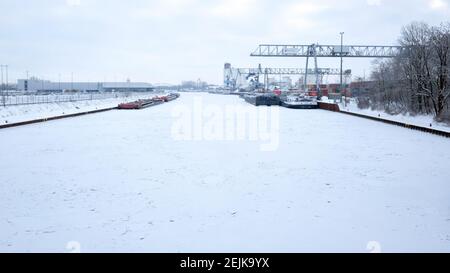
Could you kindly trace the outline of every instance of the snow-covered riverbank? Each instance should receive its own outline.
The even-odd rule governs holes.
[[[371,116],[378,117],[389,120],[406,123],[413,125],[424,127],[431,128],[443,131],[450,132],[450,126],[444,123],[435,121],[433,115],[422,115],[412,116],[408,114],[391,115],[383,111],[377,110],[371,110],[370,108],[366,109],[359,109],[355,101],[350,101],[352,102],[346,104],[344,103],[339,103],[339,108],[343,111],[351,112]]]
[[[139,99],[150,98],[157,95],[156,93],[147,93],[141,95],[137,94],[127,97],[110,98],[106,99],[90,100],[86,100],[70,102],[47,103],[22,105],[4,106],[0,106],[0,124],[13,123],[62,115],[66,115],[89,111],[109,108],[117,106],[119,103],[133,101]]]

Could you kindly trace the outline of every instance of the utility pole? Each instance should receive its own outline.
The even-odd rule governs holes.
[[[4,84],[3,77],[3,67],[5,66],[0,64],[0,70],[1,74],[0,72],[1,78],[1,83],[0,81],[1,87],[2,92],[3,90],[3,82]]]
[[[5,82],[4,82],[6,79],[6,89],[8,85],[8,65],[1,65],[0,63],[1,85],[1,95],[4,107],[6,104],[6,99],[7,89],[5,93]]]
[[[3,65],[0,64],[0,70],[1,80],[0,84],[1,88],[1,94],[4,107],[5,105],[5,98],[4,93],[3,78]]]
[[[8,69],[8,65],[6,65],[6,81],[7,93],[9,89],[9,80]]]
[[[6,65],[6,89],[7,87],[6,92],[6,98],[8,98],[9,94],[8,96],[9,88],[9,84],[8,65]]]

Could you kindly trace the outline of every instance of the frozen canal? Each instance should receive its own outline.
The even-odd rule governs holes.
[[[304,111],[279,109],[279,146],[272,151],[262,151],[260,143],[248,140],[188,141],[175,140],[173,135],[174,109],[181,106],[192,107],[199,95],[204,105],[214,104],[218,106],[247,104],[235,96],[183,94],[179,100],[153,108],[137,111],[117,111],[9,129],[0,131],[0,252],[67,252],[71,250],[89,252],[366,252],[432,251],[450,252],[450,139],[350,116],[320,110]]]

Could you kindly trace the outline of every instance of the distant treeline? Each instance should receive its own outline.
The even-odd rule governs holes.
[[[402,113],[419,114],[434,114],[437,120],[450,120],[449,102],[450,94],[450,22],[443,23],[439,26],[430,26],[425,23],[415,22],[403,27],[399,41],[401,46],[408,47],[404,55],[391,59],[382,61],[378,60],[374,63],[374,69],[371,76],[373,81],[368,95],[359,98],[360,107],[370,107],[378,109],[383,109],[387,112],[394,114]]]

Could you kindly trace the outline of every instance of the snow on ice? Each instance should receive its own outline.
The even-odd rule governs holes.
[[[140,111],[114,111],[8,129],[0,131],[0,251],[5,252],[368,252],[450,252],[450,188],[449,179],[450,141],[446,138],[360,118],[319,110],[302,111],[279,108],[279,146],[273,151],[261,151],[259,141],[245,140],[177,140],[172,137],[173,113],[178,106],[193,106],[196,97],[201,97],[204,106],[211,104],[221,106],[246,104],[237,97],[206,94],[183,94],[179,100]]]

